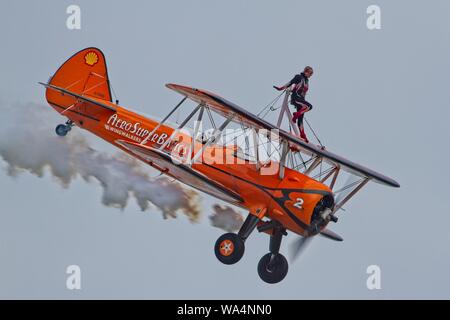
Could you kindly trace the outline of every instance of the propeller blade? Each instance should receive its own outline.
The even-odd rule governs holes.
[[[300,237],[290,244],[290,258],[291,262],[292,262],[297,259],[300,255],[307,247],[311,241],[313,237]]]
[[[326,229],[325,229],[320,232],[320,233],[323,237],[336,241],[343,241],[343,238],[337,234],[330,230]]]

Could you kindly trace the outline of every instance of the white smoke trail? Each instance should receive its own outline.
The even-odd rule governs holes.
[[[89,141],[80,129],[75,128],[64,138],[56,136],[54,129],[57,124],[62,122],[62,118],[52,111],[50,107],[38,104],[20,104],[12,106],[0,103],[0,156],[7,164],[7,171],[10,176],[15,176],[25,171],[42,178],[48,170],[52,177],[64,187],[68,188],[73,180],[80,177],[87,182],[98,181],[103,188],[102,203],[107,206],[125,208],[130,198],[134,198],[142,211],[147,210],[151,204],[157,207],[162,213],[164,217],[176,217],[178,212],[185,214],[191,222],[199,222],[200,216],[199,197],[198,193],[164,177],[153,179],[147,174],[152,170],[139,161],[122,152],[112,155],[97,150],[90,146]],[[243,219],[241,215],[229,207],[214,205],[215,212],[210,218],[211,225],[230,232],[236,231],[242,223]]]
[[[200,219],[199,197],[196,191],[182,187],[179,183],[170,182],[166,177],[151,179],[147,173],[151,170],[137,160],[124,153],[113,155],[100,152],[90,147],[88,141],[79,129],[74,128],[66,137],[62,138],[55,135],[54,130],[55,125],[61,122],[61,118],[51,112],[51,108],[38,104],[24,104],[11,106],[1,106],[0,131],[0,156],[7,164],[8,175],[14,176],[23,171],[27,171],[39,177],[43,177],[47,169],[50,173],[64,187],[68,187],[73,180],[79,176],[88,182],[96,180],[100,183],[103,189],[102,203],[106,205],[124,209],[131,197],[135,198],[140,208],[144,211],[152,204],[162,212],[164,217],[176,217],[177,212],[183,212],[192,222],[196,222]]]
[[[238,230],[243,223],[243,218],[241,214],[232,208],[228,206],[221,206],[217,204],[213,206],[215,213],[209,217],[212,225],[216,227],[224,230],[228,232],[234,232]]]

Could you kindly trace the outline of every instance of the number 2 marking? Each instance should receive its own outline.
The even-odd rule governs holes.
[[[304,200],[301,198],[297,198],[296,201],[293,206],[299,209],[302,209],[303,207]]]

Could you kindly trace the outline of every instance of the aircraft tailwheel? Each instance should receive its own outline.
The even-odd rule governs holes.
[[[245,249],[244,242],[241,237],[236,234],[232,233],[227,233],[219,237],[215,244],[214,251],[215,249],[215,254],[219,261],[223,263],[228,265],[236,263],[241,259],[244,253]]]
[[[288,272],[288,262],[286,258],[282,254],[278,253],[276,254],[268,253],[261,258],[258,264],[258,273],[261,279],[267,283],[272,284],[277,283],[283,280]]]
[[[62,137],[68,135],[66,134],[70,131],[71,127],[63,124],[60,124],[56,127],[55,131],[57,135]]]

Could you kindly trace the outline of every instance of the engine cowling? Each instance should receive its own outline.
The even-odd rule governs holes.
[[[311,218],[311,230],[313,234],[317,234],[326,227],[326,226],[330,221],[335,220],[331,214],[334,206],[334,199],[333,195],[329,194],[325,195],[319,200],[314,209]]]

